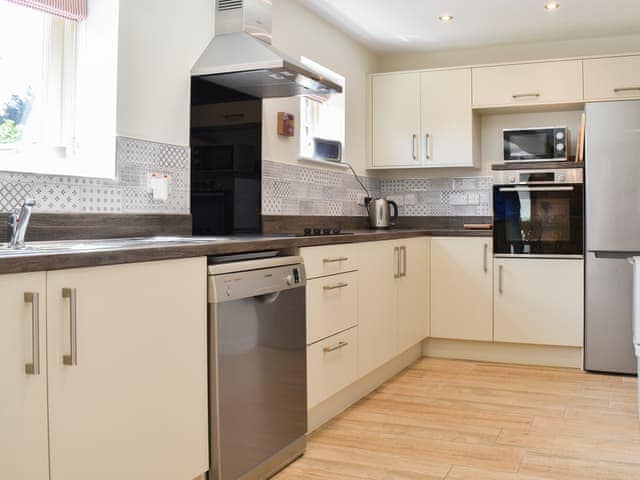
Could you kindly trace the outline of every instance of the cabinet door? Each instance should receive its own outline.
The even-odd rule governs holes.
[[[418,136],[420,135],[420,73],[403,73],[397,74],[374,76],[372,82],[373,148],[372,146],[373,167],[403,167],[420,166],[420,144]]]
[[[428,329],[428,305],[429,289],[428,285],[429,275],[428,257],[429,239],[425,238],[415,238],[397,242],[402,247],[401,256],[401,267],[402,275],[397,281],[398,296],[397,307],[399,352],[401,352],[426,338]]]
[[[365,242],[359,245],[359,258],[363,259],[360,265],[359,276],[359,320],[358,324],[359,376],[363,376],[392,358],[398,351],[397,306],[397,293],[396,276],[398,272],[398,263],[394,248],[398,245],[395,241]]]
[[[422,155],[421,162],[426,167],[474,167],[472,94],[471,77],[471,69],[452,70],[425,72],[421,74],[421,149]]]
[[[137,480],[142,479],[169,480],[190,480],[208,470],[206,315],[206,258],[190,259],[49,272],[47,276],[49,387],[49,407],[52,480]],[[76,341],[71,340],[71,317],[76,319]],[[69,357],[75,346],[77,353],[75,360]]]
[[[47,418],[46,319],[44,308],[45,296],[45,273],[40,273],[0,275],[0,298],[2,302],[2,313],[0,317],[0,477],[13,480],[45,480],[49,478]]]
[[[584,60],[584,92],[585,100],[611,100],[635,98],[640,98],[640,56],[621,57],[594,59]]]
[[[563,61],[473,68],[473,104],[477,107],[520,105],[530,105],[550,103],[562,103],[579,102],[583,100],[582,61]]]
[[[496,341],[519,343],[570,346],[583,346],[584,299],[583,294],[583,261],[568,259],[495,259],[496,278],[494,294],[494,335]]]
[[[431,239],[431,259],[430,296],[431,308],[430,333],[432,337],[470,340],[491,341],[493,337],[492,302],[492,239],[486,238],[441,237]]]

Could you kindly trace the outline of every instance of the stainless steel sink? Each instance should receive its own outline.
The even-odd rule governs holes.
[[[11,248],[5,243],[0,243],[0,258],[7,257],[76,252],[89,252],[96,251],[154,247],[182,245],[194,245],[217,242],[225,239],[221,237],[191,237],[169,236],[157,236],[155,237],[125,238],[119,239],[91,240],[38,242],[33,242],[27,243],[24,247],[19,249]]]

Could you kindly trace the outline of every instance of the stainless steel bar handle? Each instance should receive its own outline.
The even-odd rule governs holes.
[[[426,158],[427,160],[431,160],[431,154],[430,150],[431,140],[430,142],[431,137],[429,133],[426,133],[425,136],[425,142]]]
[[[540,93],[537,93],[534,92],[530,93],[525,93],[513,94],[512,97],[514,99],[524,98],[528,98],[532,97],[536,98],[540,97]]]
[[[414,134],[412,136],[412,156],[415,161],[417,159],[416,146],[417,136],[418,135]]]
[[[487,261],[488,257],[488,245],[486,242],[484,245],[483,264],[484,272],[487,273],[488,271],[488,265]]]
[[[335,263],[340,262],[347,261],[350,259],[347,257],[336,257],[334,258],[325,258],[323,259],[323,263]]]
[[[63,355],[63,364],[70,366],[77,366],[78,362],[77,353],[78,349],[77,340],[77,290],[74,288],[62,288],[62,294],[63,298],[69,299],[70,325],[70,355]]]
[[[340,342],[332,346],[323,348],[323,352],[327,353],[335,351],[343,348],[349,345],[348,342],[340,341]]]
[[[402,256],[402,270],[400,274],[401,277],[406,277],[407,271],[407,250],[406,246],[403,246],[399,248]]]
[[[499,281],[498,286],[500,295],[501,294],[503,294],[503,267],[501,264],[499,267]]]
[[[394,279],[395,278],[400,278],[400,247],[394,247],[395,267]]]
[[[619,93],[633,91],[640,91],[640,86],[635,86],[637,87],[629,87],[615,88],[613,89],[614,93]]]
[[[39,293],[33,292],[24,293],[24,302],[30,304],[31,304],[32,313],[31,317],[32,325],[32,363],[25,364],[25,372],[29,375],[40,375],[40,329],[39,320],[40,316],[39,311]]]
[[[323,286],[323,290],[328,290],[326,291],[340,289],[348,287],[350,285],[347,283],[341,282],[331,285],[327,285]]]
[[[573,186],[560,186],[556,187],[500,187],[499,190],[501,192],[548,192],[571,191],[575,190]]]

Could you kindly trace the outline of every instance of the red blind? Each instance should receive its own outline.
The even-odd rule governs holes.
[[[87,13],[87,0],[9,0],[10,2],[42,11],[63,18],[78,21],[85,18]]]

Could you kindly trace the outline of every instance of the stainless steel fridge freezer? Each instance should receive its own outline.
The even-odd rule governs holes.
[[[627,258],[640,254],[640,101],[617,101],[586,104],[586,147],[585,166],[586,220],[585,305],[585,370],[632,374],[636,372],[636,359],[634,354],[632,335],[633,303],[633,270]]]

